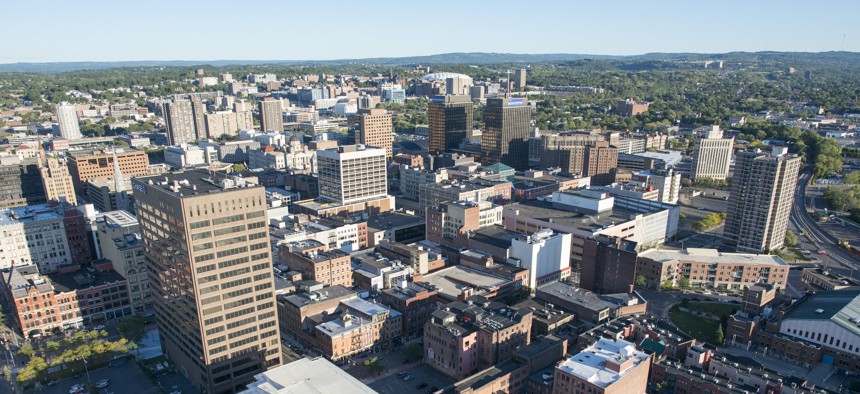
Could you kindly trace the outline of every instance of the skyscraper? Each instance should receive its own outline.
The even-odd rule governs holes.
[[[168,357],[200,391],[211,393],[232,393],[238,391],[256,375],[281,363],[270,244],[267,225],[264,187],[246,183],[240,178],[226,178],[203,171],[185,171],[133,179],[137,212],[154,301],[155,313],[163,348]]]
[[[260,102],[261,123],[262,131],[264,132],[268,131],[283,132],[283,119],[280,101],[269,97]]]
[[[691,177],[694,181],[706,178],[720,180],[725,180],[728,174],[734,145],[734,138],[726,139],[722,138],[723,134],[718,125],[701,131],[701,138],[696,139],[692,160],[691,173]]]
[[[176,100],[164,103],[163,113],[166,122],[169,144],[174,145],[185,143],[191,143],[198,140],[195,118],[191,101],[187,100]]]
[[[56,105],[56,110],[58,122],[58,136],[62,137],[70,141],[73,141],[82,138],[79,125],[79,121],[76,110],[75,105],[65,102]]]
[[[386,158],[392,157],[393,149],[393,127],[392,116],[385,109],[361,109],[357,114],[353,123],[356,127],[355,140],[356,144],[363,144],[372,147],[383,148],[386,152]]]
[[[361,145],[349,145],[317,151],[317,165],[319,184],[319,197],[343,204],[349,204],[387,196],[387,179],[385,150]]]
[[[530,136],[532,110],[524,98],[497,98],[488,100],[483,114],[485,127],[482,137],[482,155],[481,160],[483,164],[489,165],[501,162],[519,171],[528,170],[528,143]]]
[[[782,248],[792,205],[793,205],[796,184],[801,162],[800,156],[787,154],[787,147],[774,147],[771,154],[763,153],[757,150],[739,153],[736,157],[732,188],[723,235],[724,243],[735,247],[738,252],[763,253]]]
[[[76,195],[73,181],[66,163],[65,159],[51,158],[47,158],[47,160],[40,160],[40,171],[46,199],[50,201],[65,201],[72,205],[77,205]]]
[[[513,83],[514,81],[514,88],[520,90],[518,89],[523,89],[526,85],[526,79],[527,71],[524,67],[515,71],[514,78]]]
[[[464,95],[435,96],[429,104],[427,112],[428,116],[430,135],[429,149],[431,154],[437,154],[457,148],[463,139],[471,137],[473,125],[473,108],[470,96]]]

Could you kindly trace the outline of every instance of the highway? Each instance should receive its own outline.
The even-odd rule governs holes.
[[[811,172],[807,171],[802,173],[798,181],[795,198],[790,217],[791,222],[798,228],[804,231],[808,239],[817,247],[819,251],[825,251],[832,260],[848,268],[860,268],[860,261],[854,256],[837,245],[838,240],[822,229],[815,220],[811,218],[806,209],[806,188],[812,176]]]

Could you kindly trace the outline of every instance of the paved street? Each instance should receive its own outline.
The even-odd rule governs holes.
[[[90,371],[90,378],[94,383],[102,379],[110,379],[110,385],[105,389],[101,390],[101,393],[109,392],[118,394],[123,393],[146,394],[155,394],[160,392],[158,388],[154,385],[135,362],[130,362],[124,366],[113,368],[105,368],[94,371]],[[82,374],[79,378],[63,380],[52,386],[42,387],[41,390],[28,390],[27,393],[53,394],[67,394],[70,388],[75,384],[85,384],[87,380],[87,374]]]

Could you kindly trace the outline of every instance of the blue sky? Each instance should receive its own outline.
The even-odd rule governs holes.
[[[267,0],[254,2],[211,0],[83,1],[53,0],[36,2],[11,0],[1,7],[3,27],[0,63],[67,61],[194,60],[240,59],[253,60],[317,60],[375,57],[393,57],[456,52],[566,53],[630,55],[652,52],[683,52],[720,53],[734,51],[860,51],[860,23],[856,22],[860,1],[727,0],[709,1],[572,1],[507,1],[414,1]]]

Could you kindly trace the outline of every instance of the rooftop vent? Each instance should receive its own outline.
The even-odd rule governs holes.
[[[814,313],[821,314],[825,311],[823,309],[819,308],[814,311],[816,312]]]

